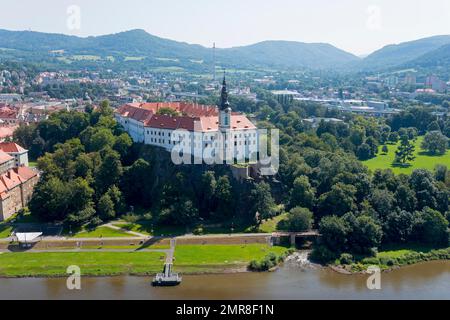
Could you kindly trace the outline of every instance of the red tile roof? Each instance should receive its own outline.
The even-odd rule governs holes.
[[[144,122],[145,127],[174,130],[179,129],[185,129],[191,131],[201,131],[205,132],[218,130],[218,111],[217,107],[184,102],[160,102],[156,103],[131,103],[122,106],[115,111],[123,116]],[[253,124],[246,116],[239,113],[233,112],[231,116],[231,128],[234,130],[257,129]],[[182,114],[181,116],[157,115],[157,112],[162,108],[169,108],[177,111]]]
[[[2,106],[4,107],[0,107],[0,118],[13,119],[17,118],[18,115],[17,110],[15,110],[7,106]]]
[[[13,133],[17,126],[13,127],[6,127],[2,126],[1,128],[0,126],[0,139],[2,139],[13,136]]]
[[[20,153],[28,151],[26,150],[19,145],[13,142],[0,142],[0,150],[7,153]]]
[[[14,158],[8,154],[1,150],[0,151],[0,164],[2,164],[9,161],[13,160]]]
[[[35,171],[27,167],[17,167],[19,168],[14,168],[1,175],[0,176],[0,197],[2,200],[10,196],[8,192],[23,183],[38,175]]]

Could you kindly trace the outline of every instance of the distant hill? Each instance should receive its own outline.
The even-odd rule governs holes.
[[[94,64],[92,60],[103,61],[103,63],[123,61],[139,61],[143,64],[157,65],[159,63],[166,66],[171,65],[185,67],[194,64],[207,64],[211,62],[213,56],[212,49],[201,46],[161,38],[138,29],[109,35],[84,38],[73,36],[26,31],[14,31],[0,30],[0,57],[14,57],[42,61],[50,58],[54,62],[75,62],[80,64],[80,60],[89,60],[87,56],[91,56],[90,61],[85,61],[86,64]],[[230,67],[259,67],[327,69],[360,60],[355,56],[328,44],[279,41],[265,41],[254,45],[224,49],[217,49],[217,63]]]
[[[415,67],[430,68],[441,67],[450,68],[450,44],[447,44],[438,48],[419,57],[409,62],[408,64]]]
[[[445,45],[450,44],[450,35],[445,35],[441,36],[436,36],[398,44],[394,45],[389,45],[382,48],[369,55],[356,65],[355,66],[360,69],[367,70],[379,70],[405,65],[414,60],[427,55]]]
[[[202,71],[211,70],[213,54],[212,49],[199,45],[185,43],[162,38],[152,35],[143,30],[136,29],[115,34],[85,38],[65,35],[27,31],[16,31],[0,30],[0,59],[6,59],[40,63],[55,67],[90,68],[104,67],[122,69],[153,70]],[[442,35],[386,46],[362,59],[326,43],[308,43],[289,41],[265,41],[251,45],[216,50],[216,64],[228,68],[255,69],[320,69],[342,71],[379,71],[407,67],[450,67],[450,35]]]
[[[220,50],[219,56],[226,61],[231,61],[239,59],[243,61],[257,65],[275,66],[302,67],[320,69],[334,69],[344,64],[360,60],[354,55],[339,49],[329,44],[323,43],[307,43],[287,41],[265,41],[252,45]]]

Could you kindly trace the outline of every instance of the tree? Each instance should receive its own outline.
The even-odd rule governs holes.
[[[123,159],[124,159],[128,153],[129,150],[133,143],[132,139],[131,138],[128,133],[124,133],[116,137],[113,147],[113,150],[117,151],[120,155],[122,160]]]
[[[380,244],[382,236],[382,228],[372,217],[364,215],[359,216],[355,218],[352,214],[347,214],[344,218],[350,226],[348,236],[348,244],[352,252],[361,253],[368,253],[371,249],[376,247]]]
[[[414,154],[415,150],[415,146],[412,144],[410,142],[407,138],[407,136],[403,136],[401,140],[400,144],[396,152],[395,162],[403,164],[407,164],[406,163],[414,160],[415,158]]]
[[[110,149],[106,149],[102,157],[102,162],[95,176],[96,191],[101,194],[107,191],[109,187],[113,185],[117,185],[122,174],[122,165],[120,161],[120,157],[118,153]]]
[[[375,210],[377,211],[380,216],[381,217],[385,217],[390,213],[393,208],[394,202],[395,201],[394,196],[389,190],[383,189],[374,189],[370,197],[370,203]]]
[[[311,209],[314,203],[315,197],[315,191],[312,187],[307,176],[301,175],[294,180],[291,196],[290,203],[290,207],[300,206],[306,208]]]
[[[99,215],[100,218],[104,221],[114,218],[115,215],[114,204],[111,198],[108,194],[104,194],[100,199],[97,206]]]
[[[322,218],[319,224],[319,233],[322,235],[321,240],[331,251],[340,252],[344,249],[347,241],[347,237],[348,227],[346,223],[342,218],[333,215]]]
[[[415,194],[415,192],[406,184],[401,184],[397,189],[394,197],[397,205],[400,209],[412,212],[415,210],[417,204],[417,200]]]
[[[18,143],[18,144],[24,148],[29,149],[31,148],[33,141],[36,137],[36,125],[30,124],[32,125],[21,125],[16,129],[14,131],[13,136],[13,140]]]
[[[376,156],[378,152],[378,147],[379,145],[375,138],[371,136],[367,138],[365,143],[370,146],[370,156],[371,158]]]
[[[407,242],[409,240],[413,230],[414,217],[412,213],[404,210],[399,211],[394,211],[388,214],[385,221],[384,226],[384,230],[387,240],[393,243],[403,242]]]
[[[383,145],[382,150],[383,153],[386,154],[389,152],[388,146],[387,145]]]
[[[389,134],[388,141],[392,143],[397,143],[399,139],[399,134],[396,132],[392,132]]]
[[[440,212],[427,207],[418,214],[418,221],[415,227],[415,232],[422,241],[430,244],[437,245],[448,245],[449,241],[448,222],[445,218]]]
[[[448,138],[444,136],[441,132],[437,131],[431,131],[433,132],[428,132],[425,136],[421,146],[422,149],[426,150],[430,153],[435,155],[438,154],[440,155],[445,154],[446,151],[448,146]]]
[[[232,188],[228,176],[225,175],[220,177],[217,181],[215,188],[215,196],[218,203],[216,215],[223,219],[223,218],[231,215],[232,209]],[[259,210],[257,208],[255,212]]]
[[[313,215],[311,211],[305,208],[297,207],[293,207],[289,212],[288,216],[285,220],[281,221],[281,228],[293,232],[298,232],[310,230],[313,222]]]
[[[331,191],[323,194],[319,197],[318,206],[318,211],[322,216],[326,215],[330,215],[334,214],[340,216],[347,212],[352,211],[355,207],[355,200],[356,188],[353,186],[341,183],[336,183],[338,184],[333,185]]]
[[[271,194],[271,189],[269,184],[265,182],[260,182],[262,183],[256,184],[255,188],[251,192],[251,199],[253,206],[253,212],[260,212],[262,219],[270,218],[274,216],[276,210],[274,201]]]
[[[103,149],[108,147],[112,148],[114,144],[115,140],[115,138],[111,130],[104,128],[102,128],[92,135],[87,148],[90,151],[99,151]]]
[[[121,187],[123,191],[125,197],[128,202],[137,204],[143,206],[149,206],[152,202],[151,191],[150,193],[151,184],[148,182],[152,181],[151,168],[150,164],[146,161],[142,159],[138,159],[129,167],[125,169],[123,176],[121,180]]]
[[[439,131],[441,130],[438,122],[436,121],[434,121],[430,123],[427,128],[427,131],[431,132],[434,131]]]
[[[358,159],[362,160],[366,160],[371,158],[372,156],[372,152],[371,148],[368,144],[364,143],[357,148],[357,153]]]
[[[449,171],[448,172],[448,167],[444,165],[437,164],[435,167],[434,171],[435,179],[438,181],[445,182],[446,180],[447,175]]]

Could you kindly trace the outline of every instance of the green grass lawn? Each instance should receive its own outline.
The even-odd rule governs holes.
[[[33,168],[37,167],[37,161],[29,161],[29,167]]]
[[[263,222],[259,227],[259,231],[265,233],[271,233],[277,231],[278,229],[277,227],[279,222],[284,219],[287,218],[288,214],[289,213],[285,213],[280,215],[279,215],[271,219],[269,219]]]
[[[427,253],[435,249],[434,247],[420,244],[398,244],[394,245],[390,245],[380,249],[381,250],[377,253],[377,257],[380,258],[384,257],[387,258],[397,258],[405,255],[409,253],[415,253],[420,252]]]
[[[247,245],[176,245],[175,254],[174,268],[181,272],[206,272],[247,266],[251,260],[262,260],[268,253],[272,252],[278,255],[285,253],[288,249],[284,247],[276,246],[272,247],[262,244],[251,244]]]
[[[118,252],[88,252],[66,253],[37,253],[26,252],[24,253],[6,253],[0,254],[0,276],[14,277],[35,276],[67,276],[66,270],[68,266],[75,265],[80,267],[82,275],[88,275],[92,276],[103,275],[136,274],[154,274],[161,271],[165,258],[164,253],[150,252],[134,252],[130,253],[126,252],[122,253]]]
[[[402,173],[407,174],[411,174],[413,170],[418,169],[427,169],[432,171],[438,163],[450,167],[450,150],[447,150],[446,154],[440,156],[436,156],[430,155],[421,149],[421,144],[423,140],[423,136],[417,138],[415,142],[415,153],[416,159],[410,163],[410,165],[406,167],[402,167],[393,164],[395,157],[395,153],[399,144],[395,145],[388,145],[389,150],[387,154],[381,152],[382,145],[379,149],[379,154],[375,158],[362,162],[372,171],[379,169],[392,169],[394,173],[398,174]]]
[[[161,271],[165,260],[165,254],[158,252],[99,252],[40,252],[0,253],[0,276],[13,277],[40,276],[66,276],[67,266],[76,265],[80,267],[82,275],[101,276],[125,274],[144,275],[154,274]],[[259,260],[265,257],[270,251],[280,255],[285,253],[287,249],[283,247],[272,247],[260,244],[252,244],[250,245],[181,245],[176,247],[174,264],[176,271],[187,273],[212,272],[219,272],[229,269],[247,266],[251,260]]]
[[[184,235],[186,232],[186,226],[163,226],[154,224],[150,221],[146,221],[142,220],[135,223],[119,222],[113,222],[112,224],[121,228],[125,230],[141,233],[145,235],[162,236],[171,236]]]
[[[13,231],[13,227],[8,225],[0,224],[0,239],[9,237],[9,236],[12,232]]]
[[[83,231],[74,235],[73,237],[76,238],[96,238],[101,237],[105,238],[114,237],[133,237],[133,235],[127,234],[125,231],[117,230],[107,227],[99,227],[94,230],[89,230]]]

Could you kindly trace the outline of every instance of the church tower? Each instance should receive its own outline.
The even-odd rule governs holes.
[[[231,109],[230,104],[228,100],[228,95],[225,77],[225,75],[224,75],[221,95],[221,99],[219,109],[219,130],[223,133],[224,133],[231,129]]]

